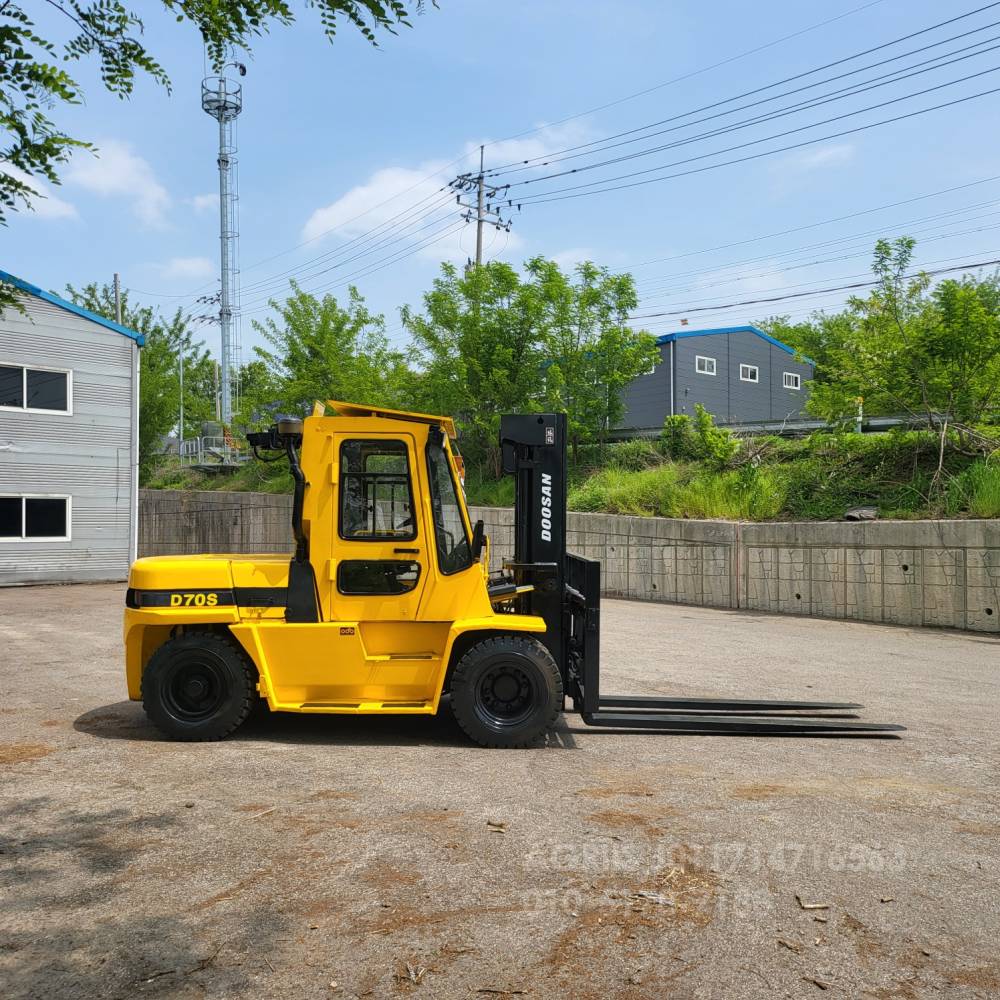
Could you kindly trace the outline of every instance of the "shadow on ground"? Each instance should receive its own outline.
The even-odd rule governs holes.
[[[314,744],[356,746],[413,746],[468,747],[472,745],[446,705],[436,716],[394,715],[329,715],[298,713],[255,713],[230,739],[235,742],[262,742],[304,745]],[[87,711],[73,721],[76,732],[104,739],[137,741],[166,742],[165,738],[147,719],[140,705],[130,701],[121,701]],[[576,744],[568,727],[561,727],[548,735],[545,745],[551,747],[573,748]]]

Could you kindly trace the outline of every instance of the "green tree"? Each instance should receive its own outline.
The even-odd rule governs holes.
[[[470,464],[495,477],[500,474],[499,421],[502,413],[538,411],[542,408],[546,310],[538,284],[523,282],[514,268],[504,262],[491,262],[461,275],[453,265],[444,263],[431,291],[425,294],[423,315],[406,306],[402,311],[403,321],[414,341],[422,373],[416,385],[416,405],[430,412],[449,414],[461,421],[463,453]]]
[[[413,337],[423,369],[419,385],[420,404],[432,411],[453,414],[462,425],[464,453],[488,475],[500,475],[499,422],[503,413],[560,410],[568,413],[569,432],[575,455],[580,444],[601,440],[622,416],[622,390],[635,375],[651,368],[658,356],[652,336],[629,329],[626,318],[637,302],[630,275],[615,275],[590,263],[579,266],[575,283],[553,262],[537,256],[526,263],[523,277],[507,263],[493,262],[461,274],[448,263],[425,297],[423,315],[404,307],[403,322]]]
[[[351,286],[346,306],[341,306],[331,294],[318,298],[292,284],[292,293],[284,303],[270,302],[277,315],[252,324],[268,346],[253,348],[265,371],[250,366],[252,382],[244,387],[243,419],[254,424],[273,411],[302,414],[309,412],[315,400],[337,399],[349,402],[377,404],[395,408],[405,403],[412,378],[404,352],[393,349],[386,338],[384,317],[370,313],[357,289]]]
[[[170,91],[170,78],[146,46],[143,17],[154,3],[145,5],[141,16],[135,0],[48,0],[47,8],[61,16],[66,32],[57,40],[40,35],[23,2],[1,0],[0,5],[0,146],[0,223],[6,224],[7,214],[38,199],[37,181],[59,182],[59,169],[76,149],[95,150],[89,141],[69,135],[51,116],[52,109],[84,103],[84,93],[65,67],[67,63],[95,57],[99,62],[102,84],[122,100],[131,96],[138,75],[145,74]],[[158,0],[166,15],[195,27],[217,70],[232,50],[250,51],[251,44],[274,26],[287,26],[296,19],[291,2],[282,0]],[[306,0],[305,6],[316,9],[323,34],[331,41],[342,23],[350,24],[375,46],[379,30],[395,33],[397,26],[410,26],[410,11],[422,12],[424,0]],[[10,287],[0,285],[0,306],[14,301]]]
[[[177,427],[180,398],[179,358],[182,347],[185,355],[185,437],[200,434],[200,423],[214,412],[213,396],[205,397],[204,372],[211,369],[212,362],[201,343],[193,341],[188,318],[179,308],[171,317],[164,318],[150,307],[133,304],[127,292],[122,292],[122,325],[144,335],[145,343],[140,352],[139,449],[140,479],[144,479],[163,450],[163,438]],[[91,283],[80,289],[67,285],[67,295],[74,303],[110,319],[116,319],[114,293],[112,285]]]
[[[809,410],[836,424],[853,418],[860,398],[867,414],[903,416],[940,434],[940,471],[950,428],[964,441],[975,436],[972,426],[989,419],[996,410],[1000,385],[1000,280],[996,274],[981,280],[970,276],[942,281],[933,287],[927,274],[911,274],[915,240],[905,237],[892,241],[881,240],[876,244],[873,267],[877,283],[870,294],[851,298],[846,309],[836,315],[815,317],[808,323],[787,325],[772,321],[767,329],[817,362],[817,378],[810,391]]]
[[[580,445],[605,440],[608,431],[616,427],[624,413],[623,391],[636,376],[651,371],[660,358],[655,338],[647,332],[633,330],[628,324],[628,316],[639,304],[631,274],[616,275],[587,261],[577,266],[575,283],[553,262],[539,257],[530,260],[525,268],[538,289],[538,296],[545,308],[545,408],[567,412],[569,441],[576,461]]]

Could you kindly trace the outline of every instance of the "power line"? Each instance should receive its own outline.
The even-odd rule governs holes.
[[[354,241],[340,249],[337,253],[322,260],[317,259],[314,264],[325,263],[329,265],[305,274],[304,270],[295,270],[263,280],[250,288],[258,295],[269,289],[277,289],[292,280],[305,281],[318,277],[361,257],[368,255],[411,236],[441,221],[446,216],[441,213],[442,204],[450,201],[450,197],[441,201],[403,225],[398,225],[378,235],[374,239],[368,238]],[[358,251],[334,263],[329,262],[341,257],[351,249]],[[372,231],[367,237],[374,236]]]
[[[899,83],[910,78],[939,70],[951,65],[995,51],[1000,46],[982,47],[989,43],[1000,40],[1000,36],[994,36],[956,50],[866,80],[737,122],[733,122],[695,135],[613,158],[521,181],[510,182],[507,187],[520,186],[618,163],[759,125],[837,101],[842,101],[866,92]],[[820,85],[812,85],[782,94],[641,136],[588,151],[549,158],[533,167],[524,166],[505,172],[504,176],[523,171],[595,154],[687,128],[763,104]],[[844,76],[851,76],[860,71],[852,71]]]
[[[996,72],[1000,69],[999,65],[927,88],[825,119],[731,146],[679,160],[574,187],[557,189],[543,194],[549,194],[583,189],[616,180],[625,179],[675,167],[782,138],[886,107]],[[642,154],[632,154],[595,164],[512,183],[509,188],[524,186],[635,158]],[[646,152],[656,152],[734,131],[746,126],[741,125],[665,145]],[[518,199],[523,203],[533,201],[539,196],[526,195]],[[883,123],[872,123],[869,127]]]
[[[872,249],[870,244],[866,244],[859,252],[841,255],[783,268],[777,268],[754,275],[748,275],[726,281],[717,282],[663,293],[667,298],[677,298],[686,292],[701,291],[733,284],[739,281],[772,277],[809,267],[849,260],[855,260],[871,256]],[[920,240],[921,246],[940,241],[980,233],[997,231],[1000,225],[990,225],[962,231],[937,235]],[[643,308],[665,308],[672,303],[647,303]],[[690,304],[711,300],[712,295],[698,299],[687,299],[686,302]],[[815,283],[816,278],[785,287],[799,287]],[[843,280],[856,276],[845,276]],[[954,257],[947,260],[960,259]]]
[[[681,254],[639,262],[635,267],[643,267],[740,246],[742,246],[856,218],[919,201],[926,200],[987,183],[1000,181],[1000,174],[895,202],[855,212],[825,220],[742,240],[686,252]]]
[[[376,262],[369,268],[365,268],[344,276],[337,281],[309,289],[303,289],[311,294],[321,293],[348,283],[353,279],[359,277],[364,277],[379,270],[388,265],[412,255],[427,247],[435,244],[463,228],[464,222],[458,221],[438,233],[431,233],[430,237],[413,244],[403,252]],[[259,312],[266,311],[270,298],[264,298],[249,304],[259,306],[263,303],[263,307],[255,310],[244,310],[251,312]]]
[[[718,306],[707,306],[645,314],[637,314],[629,317],[630,321],[682,315],[698,312],[718,311],[722,308],[734,308],[750,305],[767,304],[814,295],[851,290],[878,285],[881,281],[876,280],[805,292],[799,292],[764,298],[739,301]],[[1000,258],[977,262],[972,262],[952,267],[919,272],[902,276],[906,281],[924,274],[931,277],[957,271],[1000,265]]]
[[[1000,6],[1000,0],[954,18],[946,20],[835,61],[738,94],[652,123],[559,151],[509,163],[491,169],[488,174],[513,172],[537,161],[546,161],[538,165],[546,165],[563,154],[594,146],[603,146],[611,140],[641,132],[743,99],[843,64],[941,28],[996,6]],[[874,68],[980,32],[996,26],[999,22],[994,22],[887,59],[834,76],[740,108],[735,108],[721,114],[727,114],[786,96]],[[641,141],[646,136],[632,141]]]
[[[947,102],[850,129],[822,136],[770,150],[659,177],[587,191],[581,189],[650,172],[645,170],[615,178],[607,178],[601,181],[560,189],[521,199],[524,204],[539,204],[616,191],[710,171],[723,167],[752,161],[780,153],[802,148],[819,142],[854,134],[960,104],[996,93],[1000,88],[994,88]],[[720,150],[710,155],[719,155],[729,150]],[[661,165],[658,169],[668,169],[670,165]],[[999,66],[984,72],[996,72]]]
[[[487,145],[494,145],[558,126],[585,116],[599,112],[675,84],[709,72],[781,44],[877,5],[884,0],[870,0],[872,1],[784,36],[697,70],[689,72],[645,89],[604,104],[570,115],[560,119],[495,140]]]
[[[443,193],[448,189],[440,188],[368,230],[363,231],[347,241],[323,253],[308,259],[294,267],[265,276],[243,287],[252,289],[268,284],[279,278],[300,273],[308,267],[331,260],[355,247],[381,235],[380,231],[390,229],[395,225],[399,228],[404,221],[415,215],[422,217],[434,211],[450,199]]]
[[[758,256],[690,270],[646,279],[635,284],[645,295],[660,294],[667,290],[661,287],[650,287],[651,283],[671,282],[717,272],[725,269],[742,267],[763,262],[772,262],[780,258],[789,257],[835,247],[861,238],[884,235],[889,230],[899,230],[970,212],[999,204],[994,200],[922,217],[885,225],[806,245],[802,245]],[[972,219],[957,220],[952,218],[942,225],[951,225],[957,222],[974,221],[982,216],[977,216]],[[941,226],[930,226],[931,232]],[[927,230],[916,230],[917,234]]]

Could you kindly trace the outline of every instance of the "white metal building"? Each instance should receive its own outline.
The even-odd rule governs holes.
[[[23,313],[11,307],[0,312],[0,586],[32,583],[124,580],[135,556],[137,535],[139,359],[143,336],[0,270],[0,279],[19,290]]]

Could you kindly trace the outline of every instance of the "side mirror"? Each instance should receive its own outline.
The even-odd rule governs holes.
[[[472,557],[475,562],[480,559],[485,543],[485,526],[483,520],[479,519],[474,526],[471,547]]]

